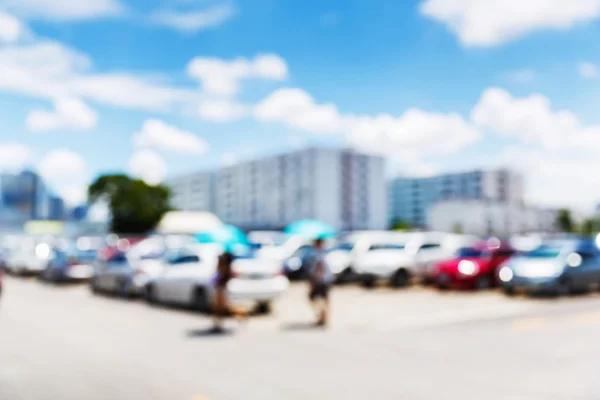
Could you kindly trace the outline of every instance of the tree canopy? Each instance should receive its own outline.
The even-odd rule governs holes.
[[[408,231],[412,229],[412,228],[409,224],[404,221],[400,220],[393,220],[391,224],[391,228],[392,230],[403,231]]]
[[[558,211],[557,219],[557,223],[558,227],[562,232],[569,233],[573,233],[575,230],[575,224],[572,218],[570,210],[566,209],[562,209]]]
[[[116,233],[142,234],[153,230],[166,212],[170,210],[170,200],[171,194],[169,189],[160,185],[152,186],[141,180],[132,178],[122,174],[100,176],[88,187],[88,196],[91,203],[104,198],[108,203],[111,214],[111,230]]]

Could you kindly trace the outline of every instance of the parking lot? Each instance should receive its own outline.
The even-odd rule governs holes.
[[[600,332],[600,297],[596,293],[566,299],[509,297],[495,292],[470,293],[440,292],[424,288],[366,290],[356,286],[337,287],[333,293],[331,326],[326,330],[311,328],[312,314],[307,302],[304,283],[294,284],[288,294],[276,306],[273,315],[253,317],[243,326],[229,320],[227,335],[209,335],[210,317],[185,310],[149,306],[142,302],[92,295],[86,286],[45,286],[33,279],[8,278],[0,307],[0,398],[14,400],[79,399],[280,399],[387,398],[558,399],[594,399],[600,390],[597,336]]]

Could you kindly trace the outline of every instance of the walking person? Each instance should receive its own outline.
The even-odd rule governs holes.
[[[310,285],[309,298],[317,316],[317,325],[324,327],[328,325],[329,309],[329,293],[332,280],[332,273],[325,260],[325,239],[319,236],[313,243],[314,254],[312,255],[309,285]]]
[[[234,307],[229,301],[227,291],[227,285],[233,277],[232,265],[235,258],[233,254],[229,251],[225,251],[218,259],[217,270],[213,283],[215,296],[214,296],[213,319],[213,332],[218,333],[223,333],[223,320],[228,312],[232,312],[236,319],[241,320],[246,320],[247,316],[247,311],[244,309]]]

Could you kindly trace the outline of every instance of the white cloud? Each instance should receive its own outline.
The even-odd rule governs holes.
[[[63,199],[67,205],[71,207],[80,205],[86,202],[87,198],[87,187],[85,186],[72,185],[59,189],[59,194]]]
[[[579,151],[547,150],[536,148],[519,146],[504,149],[496,161],[497,164],[517,169],[526,174],[526,200],[532,204],[538,204],[553,207],[563,207],[567,205],[583,212],[592,210],[600,199],[600,194],[598,190],[600,186],[600,175],[593,172],[600,170],[600,159],[594,154]]]
[[[38,170],[42,177],[43,177],[50,182],[55,182],[76,181],[81,180],[85,173],[85,160],[81,155],[69,149],[64,148],[60,148],[51,151],[44,156],[40,161],[38,165]]]
[[[164,150],[179,153],[198,154],[202,154],[206,152],[208,146],[205,141],[193,133],[181,130],[173,126],[171,126],[160,120],[151,119],[144,122],[140,132],[136,133],[133,137],[134,144],[138,147],[151,147],[160,150]]]
[[[113,107],[154,111],[168,111],[174,106],[188,101],[194,97],[193,91],[169,86],[146,77],[122,73],[92,74],[88,72],[91,66],[91,60],[84,54],[56,42],[42,41],[30,45],[13,47],[0,48],[0,90],[51,100],[67,97],[79,97],[108,105]]]
[[[0,144],[0,171],[10,170],[10,171],[22,169],[28,165],[33,160],[33,152],[26,146],[22,144],[14,142],[5,142]]]
[[[208,93],[223,96],[228,96],[235,95],[239,90],[239,84],[241,80],[254,79],[276,80],[280,81],[286,79],[288,75],[288,70],[286,62],[280,56],[273,54],[265,54],[256,56],[253,60],[241,58],[231,61],[225,61],[221,59],[213,58],[206,58],[198,57],[193,59],[188,66],[188,74],[201,82],[204,90]]]
[[[598,75],[598,68],[595,64],[588,62],[583,62],[579,65],[578,70],[579,74],[583,77],[589,79],[593,79],[597,77]]]
[[[76,98],[63,98],[54,101],[54,111],[38,110],[34,110],[30,112],[27,118],[26,124],[29,130],[33,132],[38,132],[60,130],[89,130],[95,127],[98,121],[98,117],[95,111],[90,108],[83,102]]]
[[[257,104],[254,111],[255,118],[262,122],[278,122],[290,128],[319,133],[344,134],[347,141],[353,146],[361,150],[375,153],[395,155],[416,153],[420,155],[445,153],[455,151],[476,141],[479,137],[477,129],[458,114],[442,114],[430,113],[415,109],[410,109],[398,117],[387,114],[373,115],[364,115],[342,114],[335,104],[319,104],[307,93],[300,89],[279,89]]]
[[[218,27],[233,18],[237,12],[234,6],[229,4],[217,6],[200,11],[190,11],[184,12],[165,10],[159,11],[150,18],[155,24],[172,28],[184,32],[196,32],[202,30]]]
[[[343,127],[343,120],[337,108],[334,104],[316,104],[315,100],[307,93],[301,89],[289,88],[277,90],[264,99],[255,106],[254,113],[255,118],[262,122],[276,122],[281,123],[291,128],[320,133],[338,133],[342,131]]]
[[[513,83],[520,84],[528,84],[534,82],[536,78],[537,74],[534,70],[530,69],[522,69],[509,72],[507,75],[508,80]]]
[[[56,42],[41,42],[25,46],[0,48],[0,90],[48,99],[67,97],[70,93],[68,86],[70,80],[74,74],[83,72],[89,67],[91,63],[88,57]]]
[[[191,92],[184,89],[179,89],[153,82],[151,80],[129,74],[117,73],[108,73],[110,74],[90,75],[76,77],[70,82],[70,86],[74,93],[79,95],[114,107],[132,109],[136,109],[152,111],[164,111],[169,110],[175,105],[186,101],[193,96]]]
[[[124,6],[117,0],[0,0],[0,6],[19,15],[34,19],[46,19],[59,21],[70,20],[81,20],[120,15],[124,12]]]
[[[453,32],[457,35],[463,45],[468,46],[488,47],[502,44],[526,35],[534,31],[547,29],[560,30],[568,30],[576,24],[593,20],[600,16],[600,0],[525,0],[423,0],[420,7],[420,12],[424,15],[445,24]]]
[[[515,137],[527,144],[537,144],[548,149],[571,148],[586,148],[592,150],[600,150],[600,126],[583,126],[575,114],[566,110],[553,110],[550,102],[544,95],[536,94],[523,98],[515,98],[503,89],[491,88],[484,92],[479,102],[474,108],[471,115],[472,120],[481,127],[502,135]]]
[[[167,170],[167,165],[164,159],[154,151],[146,149],[141,149],[133,153],[128,162],[128,169],[129,173],[143,180],[150,185],[157,185],[165,178]]]
[[[205,120],[218,123],[234,122],[248,115],[249,111],[248,107],[226,100],[205,100],[200,103],[198,110],[200,117]]]
[[[89,177],[84,157],[80,154],[72,150],[65,148],[58,148],[47,153],[40,161],[37,165],[37,170],[49,186],[56,190],[69,206],[73,206],[78,205],[84,202],[87,196],[86,189],[89,182]]]
[[[10,14],[3,12],[0,8],[0,43],[5,42],[14,42],[21,38],[24,33],[25,29],[21,22],[16,18]]]
[[[444,114],[427,112],[417,109],[409,109],[398,117],[387,114],[382,114],[375,116],[350,116],[346,118],[347,140],[355,147],[365,151],[394,156],[413,157],[417,158],[424,155],[445,154],[455,152],[477,141],[480,137],[479,133],[475,126],[457,114]]]

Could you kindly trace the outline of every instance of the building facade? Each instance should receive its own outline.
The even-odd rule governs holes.
[[[340,230],[353,229],[383,229],[387,224],[387,208],[384,158],[357,153],[350,150],[309,148],[290,153],[242,163],[220,169],[214,175],[213,184],[204,184],[204,198],[211,198],[213,203],[191,202],[185,200],[194,177],[212,175],[204,173],[174,179],[168,182],[175,196],[174,205],[183,210],[191,210],[202,205],[207,206],[201,211],[213,211],[222,220],[248,230],[280,229],[297,220],[308,218],[318,219]]]
[[[394,179],[390,184],[388,189],[389,199],[390,221],[400,220],[417,227],[427,227],[427,210],[436,203],[441,201],[457,199],[464,200],[483,200],[491,202],[510,203],[522,204],[524,191],[522,174],[506,169],[498,169],[496,170],[478,170],[466,172],[442,175],[424,178],[410,178],[402,177]]]
[[[172,195],[172,206],[177,209],[189,211],[207,211],[214,212],[215,206],[215,193],[216,173],[210,172],[201,172],[193,174],[187,175],[171,179],[166,182],[167,186],[171,189]]]
[[[429,209],[427,215],[427,224],[429,228],[436,231],[451,232],[480,235],[511,235],[538,232],[556,232],[556,210],[524,206],[523,204],[481,200],[445,200],[433,204]]]

